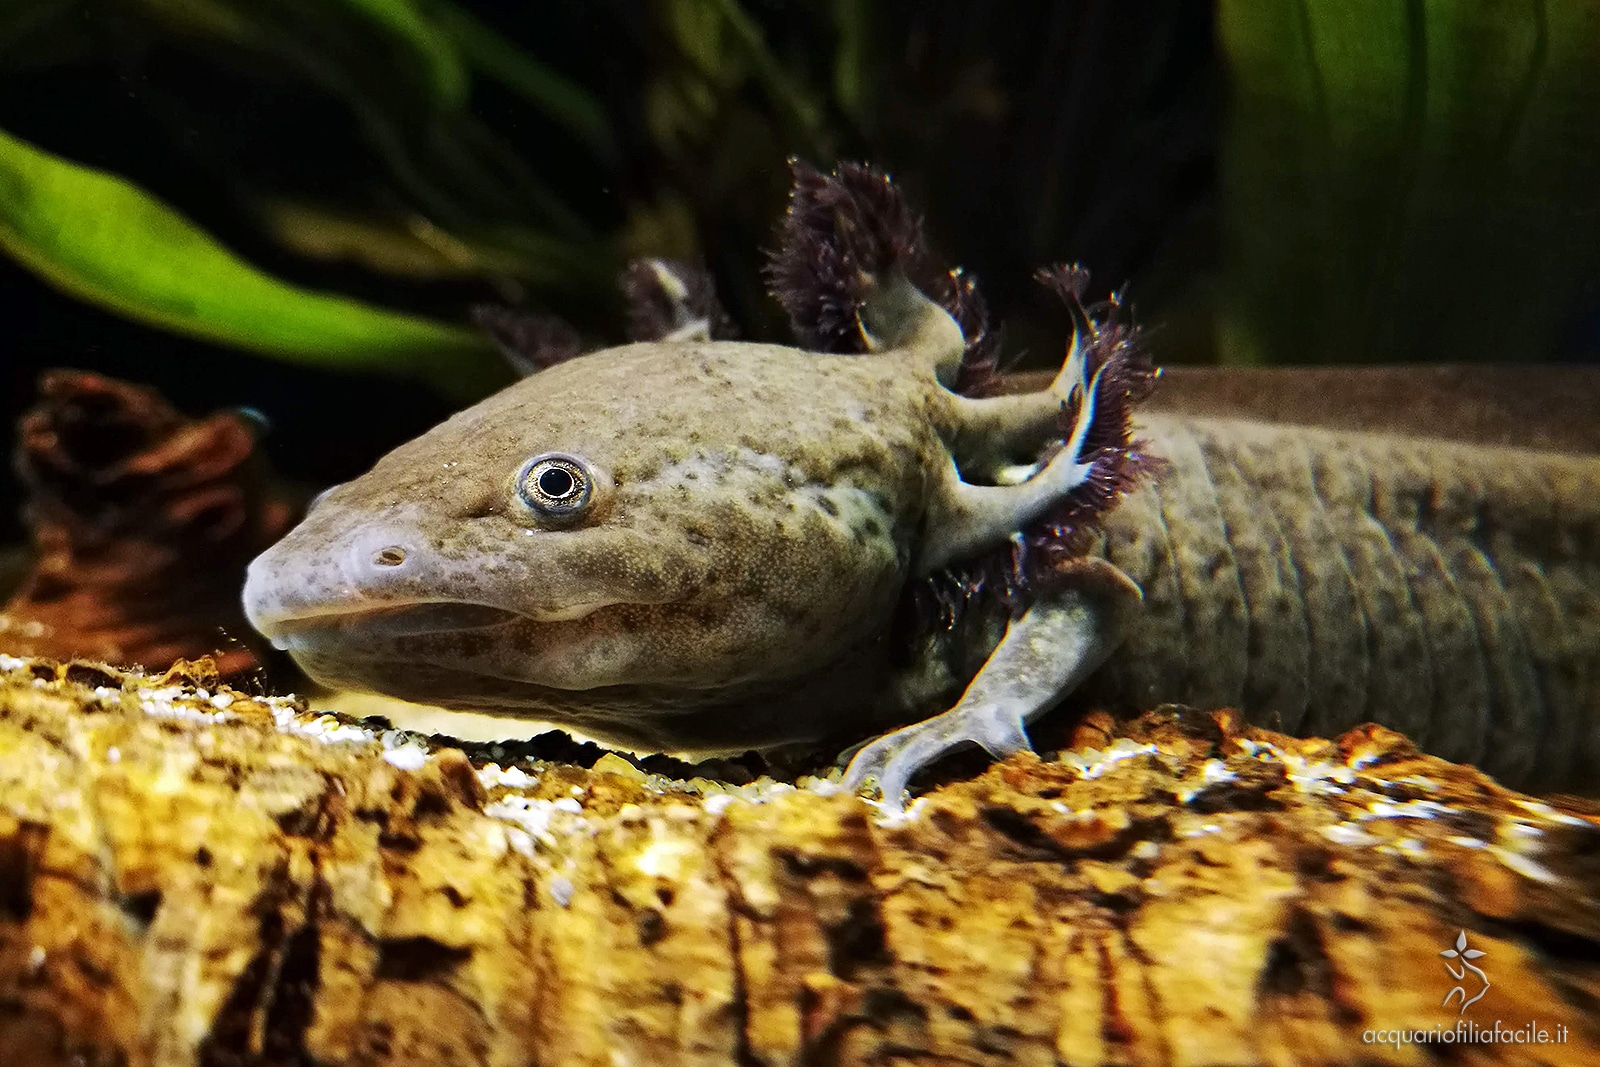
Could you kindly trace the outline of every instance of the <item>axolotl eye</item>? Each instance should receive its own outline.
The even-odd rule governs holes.
[[[595,480],[587,465],[579,458],[561,453],[548,453],[532,458],[522,469],[517,480],[517,491],[523,502],[543,520],[559,524],[576,521],[588,508],[594,496]]]

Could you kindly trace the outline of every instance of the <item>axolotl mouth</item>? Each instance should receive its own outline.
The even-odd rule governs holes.
[[[320,587],[315,574],[302,574],[299,582],[286,583],[271,576],[271,552],[252,569],[244,594],[250,623],[278,648],[289,653],[313,680],[337,688],[355,688],[460,707],[489,703],[506,709],[519,706],[518,690],[531,686],[526,703],[547,704],[549,691],[586,691],[639,676],[644,652],[636,638],[643,614],[674,611],[672,603],[633,602],[599,593],[591,598],[506,605],[456,598],[395,595],[337,582],[337,587]]]
[[[369,606],[347,605],[297,616],[252,616],[252,622],[280,651],[310,651],[328,642],[368,642],[386,639],[492,630],[512,624],[568,621],[581,618],[607,606],[600,603],[577,606],[562,612],[537,618],[493,605],[450,601],[422,601],[414,602],[376,602]]]
[[[645,603],[620,602],[573,605],[555,617],[536,617],[493,605],[447,601],[391,602],[353,600],[292,614],[253,615],[257,625],[314,680],[335,688],[362,690],[457,710],[574,726],[588,736],[643,750],[740,751],[756,741],[814,741],[815,725],[804,716],[785,714],[765,683],[751,677],[748,657],[720,640],[726,630],[742,634],[762,623],[737,609],[712,611],[691,602]],[[769,696],[740,715],[722,715],[719,710],[753,691]],[[673,653],[672,641],[686,641],[715,653],[709,658]],[[841,702],[854,688],[831,695]]]
[[[446,603],[423,603],[417,604],[379,605],[368,608],[352,608],[295,618],[289,617],[261,621],[256,624],[278,649],[291,652],[352,630],[358,630],[363,637],[395,637],[486,628],[504,624],[517,618],[515,613],[485,605]]]
[[[642,615],[673,614],[672,605],[593,603],[535,616],[492,605],[446,601],[407,602],[353,601],[298,615],[254,616],[256,626],[280,649],[287,651],[312,679],[330,687],[366,690],[453,708],[517,712],[566,703],[557,694],[576,694],[643,679],[666,684],[682,682],[671,664],[656,660],[655,678],[651,678],[648,642],[637,641]]]

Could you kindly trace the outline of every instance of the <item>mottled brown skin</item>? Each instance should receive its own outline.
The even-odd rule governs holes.
[[[1241,708],[1256,721],[1279,721],[1287,732],[1329,736],[1369,719],[1404,732],[1438,755],[1475,763],[1517,786],[1593,792],[1600,783],[1600,457],[1238,420],[1152,415],[1142,431],[1171,466],[1165,476],[1133,493],[1108,519],[1099,551],[1142,586],[1145,608],[1125,642],[1079,695],[1086,701],[1143,709],[1164,701]]]

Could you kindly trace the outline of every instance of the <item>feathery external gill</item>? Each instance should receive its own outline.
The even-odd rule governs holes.
[[[796,160],[789,203],[767,271],[773,294],[785,308],[802,343],[829,352],[868,352],[860,315],[867,300],[897,272],[951,314],[961,328],[967,344],[953,388],[964,395],[983,396],[997,391],[1000,335],[972,274],[940,268],[929,248],[920,222],[888,175],[870,166],[844,162],[829,175]],[[1140,481],[1156,472],[1158,463],[1132,435],[1132,410],[1152,392],[1158,373],[1150,362],[1140,333],[1117,292],[1099,302],[1085,302],[1089,273],[1078,265],[1060,265],[1041,270],[1036,277],[1067,303],[1076,331],[1068,356],[1080,362],[1082,383],[1065,400],[1060,418],[1061,438],[1037,458],[1040,466],[1067,444],[1085,402],[1092,402],[1092,416],[1079,440],[1079,461],[1090,468],[1082,485],[1062,504],[1018,535],[1010,547],[956,564],[917,584],[910,595],[919,619],[950,627],[977,598],[998,594],[1016,611],[1026,604],[1029,587],[1084,550],[1096,521]]]

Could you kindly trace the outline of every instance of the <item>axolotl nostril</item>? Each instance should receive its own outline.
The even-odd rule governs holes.
[[[893,805],[916,770],[970,742],[1000,757],[1028,746],[1025,724],[1075,690],[1095,706],[1144,709],[1165,701],[1232,707],[1290,730],[1332,734],[1370,718],[1402,730],[1435,753],[1477,762],[1513,784],[1592,789],[1600,763],[1600,461],[1557,440],[1539,450],[1425,434],[1404,403],[1382,432],[1272,423],[1243,405],[1210,418],[1157,413],[1131,419],[1154,380],[1134,332],[1077,298],[1083,278],[1070,269],[1048,275],[1075,313],[1061,370],[1031,391],[991,396],[993,339],[968,278],[927,272],[914,221],[886,179],[862,167],[827,176],[801,168],[772,280],[809,349],[710,339],[720,318],[704,306],[703,281],[647,264],[649,341],[593,353],[523,351],[533,374],[386,456],[368,474],[324,493],[300,526],[251,565],[244,596],[250,620],[320,681],[456,708],[526,715],[639,749],[722,751],[887,732],[854,755],[848,784],[876,783]],[[1324,375],[1315,395],[1286,397],[1313,417],[1361,406],[1339,402],[1359,379]],[[1596,379],[1572,377],[1545,391],[1547,404],[1591,419]],[[1294,389],[1254,385],[1257,402]]]

